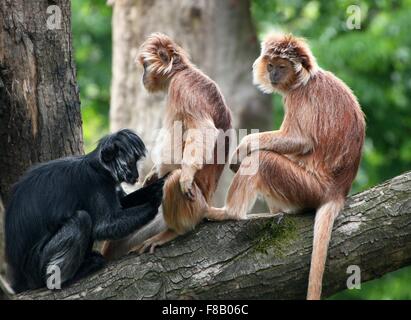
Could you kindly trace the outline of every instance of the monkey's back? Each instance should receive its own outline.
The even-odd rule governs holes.
[[[232,118],[230,109],[227,106],[224,98],[217,84],[200,70],[194,67],[182,71],[175,75],[171,81],[169,95],[169,103],[176,107],[176,111],[178,119],[186,119],[187,117],[197,119],[207,119],[212,121],[217,129],[221,130],[223,133],[232,128]],[[203,168],[196,173],[195,180],[200,189],[208,202],[210,201],[217,187],[218,182],[228,158],[229,146],[229,140],[225,137],[224,154],[224,163],[217,163],[217,144],[214,150],[214,160],[212,164],[205,164]],[[179,101],[186,101],[182,105]]]
[[[307,84],[292,91],[286,96],[285,103],[287,109],[284,126],[286,130],[288,121],[298,121],[301,135],[308,137],[313,142],[314,148],[312,153],[299,157],[298,160],[309,170],[329,183],[330,193],[342,193],[347,194],[356,175],[360,163],[362,148],[365,137],[365,121],[363,113],[356,98],[348,86],[330,72],[320,69]]]

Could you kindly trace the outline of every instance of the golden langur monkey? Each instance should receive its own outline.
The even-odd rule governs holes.
[[[330,237],[335,218],[343,207],[345,199],[358,170],[365,133],[365,122],[363,113],[356,98],[348,87],[332,73],[319,68],[305,40],[289,35],[276,34],[268,36],[262,45],[261,54],[253,65],[254,82],[265,93],[279,92],[283,97],[285,113],[280,130],[247,135],[242,141],[236,151],[240,165],[232,164],[231,168],[237,172],[228,191],[225,208],[213,209],[211,214],[216,221],[230,218],[243,219],[256,200],[257,196],[262,196],[272,212],[293,212],[303,209],[316,208],[313,245],[308,288],[307,299],[321,299],[322,280]],[[256,175],[245,175],[241,172],[251,163],[259,163]]]
[[[163,176],[170,173],[165,183],[162,209],[164,221],[160,218],[156,218],[152,229],[144,235],[138,230],[135,235],[123,240],[106,243],[102,253],[108,258],[114,258],[129,252],[138,250],[142,252],[148,250],[152,253],[155,248],[191,230],[208,215],[209,206],[228,157],[228,138],[225,133],[231,128],[231,114],[216,83],[191,63],[186,52],[165,34],[155,33],[148,37],[141,47],[137,61],[144,67],[143,84],[149,92],[163,91],[167,92],[167,105],[164,111],[163,128],[165,133],[159,140],[159,158],[146,180],[145,184],[150,183]],[[174,138],[176,134],[174,127],[179,122],[182,126],[183,141]],[[218,143],[222,148],[222,161],[219,157],[217,147]],[[163,225],[155,228],[155,224]]]

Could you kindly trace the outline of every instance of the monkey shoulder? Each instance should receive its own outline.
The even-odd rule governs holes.
[[[231,127],[231,113],[227,106],[224,98],[216,82],[210,78],[199,69],[194,68],[192,69],[187,69],[180,72],[176,75],[172,86],[174,90],[170,90],[171,101],[184,101],[189,109],[195,109],[201,113],[211,116],[212,120],[217,120],[223,117],[225,123],[228,123],[227,128]],[[199,105],[201,105],[201,109],[199,109]]]
[[[217,84],[210,78],[200,70],[196,68],[190,68],[181,71],[176,74],[171,81],[172,86],[173,88],[172,93],[181,93],[193,95],[196,95],[197,98],[205,97],[210,94],[221,95]]]
[[[357,113],[360,109],[357,99],[350,88],[340,79],[331,72],[321,69],[307,82],[307,84],[294,90],[288,95],[284,99],[285,104],[291,109],[295,109],[295,106],[299,106],[300,112],[305,112],[306,116],[303,118],[310,119],[307,115],[312,115],[321,113],[321,117],[316,116],[317,121],[321,119],[325,121],[324,117],[332,117],[328,120],[332,120],[342,116],[342,113],[346,113],[350,114]]]
[[[323,90],[325,89],[329,99],[333,99],[337,101],[341,104],[358,105],[358,102],[356,97],[353,93],[350,87],[341,79],[333,73],[331,71],[321,70],[317,79],[318,79],[316,84],[319,90]]]

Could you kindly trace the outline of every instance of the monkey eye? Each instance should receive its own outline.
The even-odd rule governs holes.
[[[267,66],[267,69],[270,73],[273,69],[273,66],[270,62]]]
[[[279,68],[281,69],[285,69],[287,67],[284,65],[280,65]]]

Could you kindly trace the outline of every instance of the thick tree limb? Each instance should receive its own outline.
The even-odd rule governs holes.
[[[19,295],[18,299],[157,299],[165,298],[226,299],[251,299],[262,298],[296,299],[305,298],[311,250],[313,218],[311,214],[284,217],[257,218],[239,222],[204,223],[195,231],[158,250],[154,255],[146,254],[140,256],[132,255],[110,265],[100,272],[64,290],[54,291],[43,290]],[[343,212],[336,221],[330,248],[324,283],[324,297],[346,288],[347,270],[348,265],[358,265],[361,269],[362,282],[373,279],[411,263],[411,171],[362,193],[350,197]]]

